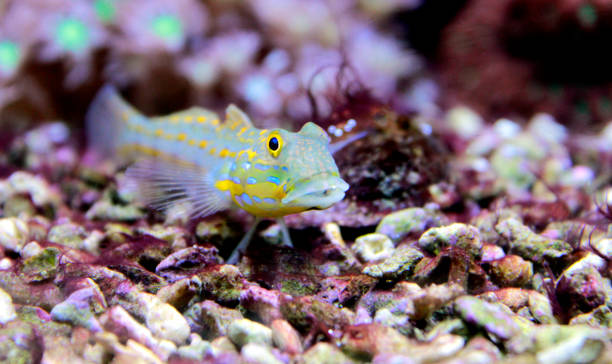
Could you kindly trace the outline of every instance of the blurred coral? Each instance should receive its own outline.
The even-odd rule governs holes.
[[[346,0],[336,2],[294,0],[279,2],[264,0],[245,2],[179,0],[170,2],[158,0],[29,0],[23,1],[9,0],[0,10],[0,120],[16,113],[27,119],[33,115],[74,119],[69,121],[80,123],[86,106],[78,104],[79,113],[63,114],[64,105],[77,91],[81,97],[90,98],[103,83],[111,82],[128,91],[128,96],[138,107],[151,113],[164,113],[195,104],[222,109],[228,101],[240,104],[250,113],[268,123],[291,120],[324,119],[350,94],[366,91],[384,103],[393,103],[404,109],[412,109],[413,97],[408,97],[410,83],[423,67],[420,58],[392,35],[385,20],[394,12],[419,6],[420,1],[389,0],[380,3]]]

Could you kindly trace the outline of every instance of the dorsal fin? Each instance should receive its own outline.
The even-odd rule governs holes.
[[[197,106],[195,106],[188,109],[180,111],[167,115],[159,116],[151,118],[152,121],[165,121],[169,119],[173,119],[184,120],[190,117],[193,118],[201,117],[205,117],[205,120],[211,120],[218,119],[218,115],[213,111]]]
[[[302,126],[302,127],[298,132],[298,134],[315,138],[329,143],[330,139],[328,135],[321,127],[316,124],[312,122],[308,122]]]
[[[230,124],[234,122],[239,121],[245,126],[250,127],[254,127],[248,115],[239,108],[233,104],[230,104],[226,109],[226,122],[230,123]]]

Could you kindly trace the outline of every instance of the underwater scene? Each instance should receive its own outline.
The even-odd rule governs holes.
[[[275,364],[359,364],[612,363],[612,52],[612,0],[0,0],[0,363],[177,364],[214,363]]]

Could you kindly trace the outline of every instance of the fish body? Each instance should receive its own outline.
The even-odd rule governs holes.
[[[233,207],[238,207],[257,217],[279,217],[312,209],[325,209],[342,199],[349,185],[340,178],[338,169],[329,150],[329,139],[325,131],[315,124],[308,122],[296,133],[281,129],[260,129],[255,127],[247,115],[234,105],[228,107],[223,121],[215,112],[197,107],[165,116],[148,118],[124,101],[113,87],[107,86],[101,90],[94,100],[87,116],[88,140],[91,147],[100,154],[131,160],[135,163],[126,173],[138,181],[146,201],[154,207],[163,208],[180,201],[190,202],[194,215],[204,216]]]

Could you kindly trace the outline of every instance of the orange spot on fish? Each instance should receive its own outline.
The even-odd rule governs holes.
[[[184,118],[184,122],[187,123],[191,123],[193,121],[193,117],[191,116],[187,116]]]
[[[249,129],[249,127],[246,127],[246,126],[242,128],[241,129],[237,134],[237,136],[241,136],[245,131]]]
[[[206,148],[208,142],[204,140],[203,140],[199,142],[198,146],[203,149]]]
[[[155,136],[161,137],[164,133],[162,129],[157,129],[155,132]]]
[[[186,138],[187,137],[185,133],[179,133],[176,138],[177,138],[178,141],[184,141]]]
[[[214,155],[216,152],[216,148],[211,148],[209,152],[210,155]]]
[[[200,117],[197,117],[197,122],[200,123],[205,123],[206,121],[206,117],[202,116],[198,116]]]

